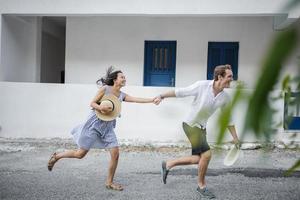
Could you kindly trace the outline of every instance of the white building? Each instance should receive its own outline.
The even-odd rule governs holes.
[[[106,68],[113,65],[122,70],[128,79],[124,91],[134,96],[151,97],[175,87],[184,87],[198,80],[210,78],[213,65],[228,63],[233,65],[236,78],[244,83],[248,89],[253,88],[266,50],[269,46],[275,33],[294,23],[299,23],[300,12],[299,5],[287,11],[283,9],[286,4],[286,0],[263,0],[259,1],[235,0],[222,1],[218,0],[79,0],[0,0],[1,55],[0,60],[0,137],[61,137],[65,138],[70,137],[70,130],[76,125],[84,121],[90,111],[89,104],[98,89],[94,81],[104,75]],[[125,140],[147,142],[178,142],[186,139],[181,128],[181,122],[187,113],[191,99],[168,99],[159,106],[123,103],[122,117],[118,121],[116,130],[118,138]],[[298,49],[286,64],[284,74],[297,74],[300,48],[298,44]],[[234,116],[239,134],[243,129],[243,120],[245,113],[245,105],[240,105]],[[216,115],[209,121],[208,132],[208,140],[212,143],[216,139],[215,123]],[[286,140],[291,132],[280,127],[274,140]],[[280,101],[275,105],[280,111],[276,117],[277,122],[283,120],[284,101]],[[248,135],[246,141],[256,141],[255,137]],[[296,139],[300,142],[300,137],[298,133]]]

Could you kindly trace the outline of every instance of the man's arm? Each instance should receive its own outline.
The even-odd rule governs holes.
[[[160,98],[162,99],[170,97],[176,97],[175,92],[175,90],[171,90],[169,91],[159,95]]]
[[[200,84],[201,86],[201,81],[198,81],[189,86],[184,88],[180,88],[173,90],[171,90],[156,97],[155,101],[160,101],[165,98],[172,97],[180,97],[193,96],[197,95]]]
[[[233,138],[233,140],[234,144],[238,147],[240,147],[240,145],[241,145],[237,135],[236,130],[234,125],[230,125],[229,124],[228,129],[230,132]]]
[[[176,97],[175,90],[171,90],[167,92],[159,95],[154,98],[154,104],[158,105],[164,98],[172,97]]]

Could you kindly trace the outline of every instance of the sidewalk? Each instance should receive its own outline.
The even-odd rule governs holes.
[[[160,165],[162,160],[174,158],[190,154],[190,149],[183,147],[156,147],[146,146],[142,147],[122,146],[116,177],[116,181],[124,185],[125,190],[121,192],[107,190],[104,186],[109,159],[109,153],[103,150],[91,150],[83,160],[71,159],[60,160],[55,166],[52,172],[48,172],[46,165],[51,153],[75,147],[71,142],[57,139],[53,140],[39,140],[29,139],[19,140],[1,139],[0,144],[0,199],[102,199],[125,199],[136,200],[145,199],[150,200],[201,199],[196,192],[197,174],[197,166],[183,166],[175,168],[170,172],[166,185],[162,184],[160,174]],[[300,199],[300,171],[295,172],[292,176],[288,177],[283,176],[283,172],[293,164],[300,156],[300,149],[286,150],[276,148],[269,151],[261,150],[244,150],[244,158],[231,167],[224,166],[222,161],[228,151],[214,149],[212,158],[207,175],[207,183],[219,199],[237,200],[264,199],[271,200]]]

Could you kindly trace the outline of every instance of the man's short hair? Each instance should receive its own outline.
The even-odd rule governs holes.
[[[223,77],[225,76],[226,72],[227,69],[232,70],[231,67],[231,65],[227,64],[223,65],[220,65],[215,67],[214,72],[214,80],[216,81],[218,80],[218,76],[221,75]]]

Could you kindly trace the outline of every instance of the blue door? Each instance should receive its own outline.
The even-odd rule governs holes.
[[[208,81],[213,79],[214,68],[219,65],[230,64],[232,68],[233,74],[233,79],[236,80],[238,79],[238,59],[239,43],[237,42],[209,42],[208,45],[208,52],[207,73],[207,77]]]
[[[144,64],[144,86],[164,86],[175,87],[175,80],[176,58],[176,41],[145,41]]]

